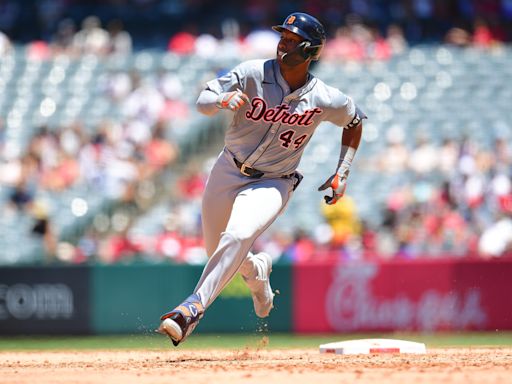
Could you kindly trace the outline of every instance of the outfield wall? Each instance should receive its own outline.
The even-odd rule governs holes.
[[[42,268],[36,267],[0,268],[0,334],[65,334],[88,333],[92,332],[90,318],[91,309],[90,286],[90,268],[83,266],[78,267],[54,267]]]
[[[294,268],[293,281],[294,300],[293,313],[295,332],[342,332],[411,330],[416,331],[461,330],[499,330],[512,329],[512,260],[481,261],[427,260],[423,261],[395,261],[379,263],[332,265],[319,264],[303,265]]]
[[[207,311],[197,330],[199,332],[256,332],[263,330],[303,333],[330,332],[473,330],[512,330],[512,260],[476,261],[430,260],[426,261],[394,261],[378,263],[283,265],[275,265],[272,277],[273,288],[281,291],[275,301],[275,308],[268,319],[261,320],[255,316],[249,291],[239,276],[235,278]],[[0,334],[84,334],[151,333],[158,325],[160,315],[178,303],[192,291],[202,271],[202,266],[167,265],[137,265],[0,268]]]

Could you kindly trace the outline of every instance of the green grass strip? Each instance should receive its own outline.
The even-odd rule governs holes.
[[[512,347],[512,332],[465,332],[463,333],[427,333],[356,334],[304,335],[282,334],[194,334],[185,342],[178,347],[182,349],[203,349],[218,348],[225,349],[248,348],[265,348],[272,349],[295,348],[318,348],[320,344],[354,339],[373,338],[391,338],[422,342],[426,344],[427,348],[444,347]],[[163,349],[174,348],[167,338],[161,335],[145,334],[135,334],[133,335],[94,336],[24,336],[2,337],[0,341],[0,351],[29,350],[121,349]]]

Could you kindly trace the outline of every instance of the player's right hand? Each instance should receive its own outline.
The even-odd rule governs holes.
[[[217,100],[217,107],[223,109],[228,109],[234,111],[238,110],[242,106],[250,101],[247,95],[238,88],[236,91],[221,93]]]
[[[324,196],[326,204],[331,205],[335,204],[338,200],[342,198],[345,192],[347,184],[347,179],[350,171],[348,167],[342,165],[335,174],[329,177],[324,184],[323,184],[318,188],[318,192],[324,190],[330,187],[332,188],[332,196]]]

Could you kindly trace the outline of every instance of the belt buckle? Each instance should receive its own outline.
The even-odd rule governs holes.
[[[246,169],[251,167],[246,166],[246,164],[245,163],[241,165],[240,170],[241,174],[245,176],[249,177],[252,175],[248,173],[247,174]]]

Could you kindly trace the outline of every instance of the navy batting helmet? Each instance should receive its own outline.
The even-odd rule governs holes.
[[[274,26],[271,28],[274,30],[281,33],[285,29],[290,31],[302,37],[312,45],[308,49],[308,53],[313,60],[318,60],[319,57],[325,43],[326,37],[325,31],[323,25],[314,17],[305,13],[296,12],[289,15],[284,21],[282,25]]]

